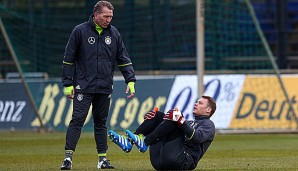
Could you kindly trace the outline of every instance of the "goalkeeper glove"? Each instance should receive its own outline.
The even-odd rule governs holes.
[[[185,119],[182,114],[178,109],[176,106],[174,110],[169,110],[165,115],[163,119],[166,120],[170,120],[178,123],[178,125],[180,125],[184,124],[186,120]]]
[[[67,86],[69,87],[64,87],[64,94],[68,97],[72,99],[73,99],[74,89],[74,87],[72,86]]]
[[[157,111],[159,110],[158,107],[155,107],[153,110],[145,114],[144,119],[145,120],[150,120],[155,117]]]
[[[135,92],[135,82],[129,82],[127,85],[126,93],[128,93],[130,90],[130,95],[126,97],[129,99],[134,96]]]

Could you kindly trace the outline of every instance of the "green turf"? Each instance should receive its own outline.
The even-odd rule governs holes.
[[[217,135],[211,146],[195,170],[298,170],[298,135],[294,134],[251,134],[247,135]],[[0,170],[6,171],[11,170],[20,170],[24,171],[35,170],[59,170],[64,156],[64,151],[65,133],[58,133],[16,132],[12,133],[8,132],[0,132]],[[116,170],[154,170],[150,164],[148,151],[144,154],[137,151],[134,146],[132,152],[127,154],[123,152],[115,145],[109,142],[108,158],[112,164],[116,167]],[[73,170],[96,170],[97,160],[97,156],[95,148],[95,144],[92,133],[88,133],[84,132],[81,136],[78,146],[73,158]]]

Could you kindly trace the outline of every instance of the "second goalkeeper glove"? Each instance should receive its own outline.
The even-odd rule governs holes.
[[[154,110],[151,111],[145,114],[144,119],[145,120],[150,120],[155,117],[157,111],[159,110],[158,107],[155,107]]]
[[[164,119],[166,120],[170,120],[178,123],[178,125],[180,125],[184,124],[186,120],[185,119],[182,114],[178,109],[176,106],[174,110],[170,110],[165,114]]]

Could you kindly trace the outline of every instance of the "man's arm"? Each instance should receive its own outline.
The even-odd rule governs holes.
[[[73,72],[74,64],[76,53],[78,42],[78,31],[76,27],[72,32],[70,36],[67,44],[65,48],[64,59],[63,58],[62,69],[62,81],[64,86],[69,86],[73,85]]]
[[[125,80],[126,85],[127,83],[126,93],[130,92],[130,95],[127,97],[128,99],[134,96],[135,92],[135,90],[134,85],[136,81],[135,74],[132,64],[131,60],[128,54],[122,39],[119,32],[117,31],[118,32],[117,53],[117,61],[119,69],[121,72]]]
[[[214,137],[215,131],[215,127],[212,121],[210,120],[205,120],[203,123],[198,126],[193,126],[196,128],[194,128],[187,122],[186,122],[182,125],[180,127],[184,132],[188,139],[191,139],[196,142],[200,143],[208,140],[212,140]]]
[[[72,99],[74,94],[73,84],[73,80],[75,60],[76,51],[78,42],[78,32],[75,27],[75,29],[72,32],[69,39],[65,49],[64,57],[62,65],[62,80],[64,88],[64,94],[68,97]]]

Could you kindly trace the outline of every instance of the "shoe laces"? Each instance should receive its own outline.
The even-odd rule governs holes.
[[[65,157],[64,162],[68,161],[68,162],[72,163],[72,162],[71,158],[66,158]]]
[[[105,158],[99,162],[100,168],[104,163],[106,166],[110,166],[111,164],[108,162],[111,160],[108,160]]]
[[[137,135],[135,135],[137,142],[138,145],[144,144],[144,136],[141,134]]]

